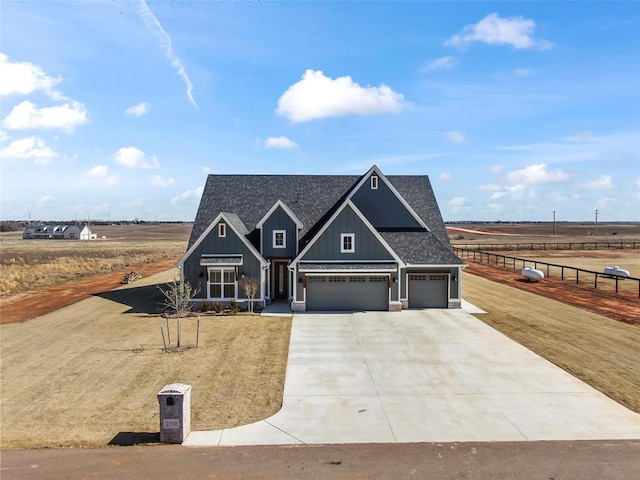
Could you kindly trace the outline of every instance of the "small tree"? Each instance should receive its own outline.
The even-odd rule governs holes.
[[[254,310],[253,305],[253,301],[260,288],[260,279],[255,277],[249,277],[242,275],[238,283],[242,288],[249,299],[249,310],[252,314]]]
[[[164,299],[160,304],[164,307],[165,311],[171,312],[175,314],[177,329],[177,336],[176,340],[178,349],[181,345],[181,319],[187,312],[191,310],[191,300],[197,295],[198,291],[193,289],[189,282],[184,282],[176,279],[168,285],[166,290],[160,287],[157,288],[162,292]]]

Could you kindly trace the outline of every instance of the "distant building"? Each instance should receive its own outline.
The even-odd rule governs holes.
[[[23,239],[57,240],[89,240],[97,238],[97,234],[92,232],[88,226],[89,225],[32,225],[25,227],[23,234]]]

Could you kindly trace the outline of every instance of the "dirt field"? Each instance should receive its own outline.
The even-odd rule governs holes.
[[[529,238],[534,241],[552,241],[556,242],[581,240],[582,241],[615,241],[621,239],[633,237],[637,240],[640,239],[640,222],[616,223],[599,222],[596,235],[596,228],[594,222],[556,222],[555,237],[551,221],[546,223],[524,223],[520,224],[500,223],[462,224],[448,224],[447,228],[452,236],[458,236],[457,228],[468,230],[470,229],[485,232],[485,234],[478,234],[460,233],[466,238],[463,240],[476,240],[501,242],[509,239],[505,236],[499,235],[492,238],[491,233],[507,234],[520,237],[518,241]]]
[[[167,354],[163,353],[159,316],[148,315],[156,311],[160,293],[155,284],[172,280],[171,270],[113,291],[106,291],[76,304],[26,322],[3,325],[1,332],[1,386],[2,448],[28,448],[70,446],[96,446],[158,439],[150,433],[159,431],[156,394],[166,383],[181,382],[192,385],[192,427],[199,430],[235,426],[268,417],[280,408],[288,348],[291,319],[255,316],[201,317],[200,348]],[[194,344],[196,319],[183,320],[183,342]]]

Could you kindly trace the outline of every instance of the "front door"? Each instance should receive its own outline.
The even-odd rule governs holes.
[[[274,293],[276,299],[288,299],[288,273],[287,262],[285,261],[283,262],[274,262]]]

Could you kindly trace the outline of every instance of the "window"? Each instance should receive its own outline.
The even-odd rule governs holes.
[[[378,189],[378,176],[373,175],[370,177],[370,181],[371,189]]]
[[[273,248],[286,248],[286,231],[284,230],[274,230],[273,233]]]
[[[224,223],[219,223],[218,228],[218,236],[221,237],[226,237],[226,224]]]
[[[234,268],[209,268],[209,298],[222,298],[229,299],[236,298],[236,276]]]
[[[355,253],[355,233],[342,233],[341,236],[341,253]]]

